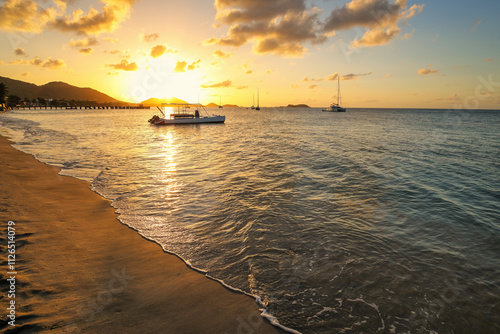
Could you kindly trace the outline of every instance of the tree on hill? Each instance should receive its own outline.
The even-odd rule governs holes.
[[[5,103],[6,98],[8,95],[8,90],[7,86],[3,83],[0,83],[0,103]]]
[[[38,97],[37,100],[39,105],[46,105],[47,103],[47,102],[44,98]]]
[[[55,99],[54,99],[50,101],[50,105],[54,107],[58,107],[62,104],[61,103],[59,100]]]
[[[19,96],[15,95],[9,95],[8,98],[9,105],[12,107],[14,107],[20,104],[21,104],[22,99]]]

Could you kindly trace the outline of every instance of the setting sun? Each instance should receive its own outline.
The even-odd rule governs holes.
[[[205,98],[204,92],[200,88],[204,75],[202,70],[198,70],[196,63],[190,64],[177,60],[175,55],[168,55],[160,58],[145,61],[144,68],[134,72],[127,78],[125,86],[123,88],[123,96],[128,100],[139,103],[150,98],[169,98],[176,97],[183,100],[194,102]]]

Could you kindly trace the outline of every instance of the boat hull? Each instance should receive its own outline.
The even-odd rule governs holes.
[[[331,108],[323,109],[323,111],[328,112],[346,112],[346,109],[341,107],[336,107],[338,108]]]
[[[225,116],[211,116],[211,117],[189,118],[166,119],[160,118],[152,124],[157,125],[170,125],[193,124],[216,123],[224,123],[225,121]]]

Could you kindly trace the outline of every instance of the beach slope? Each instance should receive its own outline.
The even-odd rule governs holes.
[[[60,169],[40,163],[30,155],[15,150],[4,137],[0,137],[0,215],[1,233],[0,248],[2,256],[0,305],[2,309],[0,331],[7,332],[98,333],[278,333],[282,332],[263,319],[254,300],[248,296],[230,291],[204,275],[188,268],[180,259],[163,251],[160,246],[143,238],[136,232],[120,223],[110,203],[89,189],[89,183],[57,174]],[[15,222],[15,281],[8,281],[7,251],[8,239],[7,226],[9,221]],[[15,300],[15,327],[9,326],[6,309]],[[12,288],[14,282],[15,297],[9,298],[5,292]]]

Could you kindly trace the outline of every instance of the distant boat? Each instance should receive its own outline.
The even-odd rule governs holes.
[[[257,108],[256,106],[255,110],[260,110],[259,101],[259,90],[258,88],[257,95]]]
[[[253,103],[251,107],[252,110],[256,109],[255,108],[255,94],[253,94]]]
[[[221,96],[220,98],[220,102],[218,108],[223,108],[222,104],[221,103]]]
[[[346,112],[346,109],[340,106],[340,75],[338,75],[338,86],[337,103],[332,103],[329,108],[324,109],[321,111],[332,112]]]
[[[225,123],[225,116],[217,115],[209,115],[201,104],[197,103],[196,104],[184,103],[163,103],[161,108],[157,107],[160,111],[163,117],[159,117],[157,114],[147,121],[154,125],[164,125],[187,124],[216,123]],[[167,108],[171,108],[171,112],[168,118],[165,113]],[[200,115],[200,109],[204,110],[205,116]],[[191,106],[195,107],[194,113],[189,110]]]

